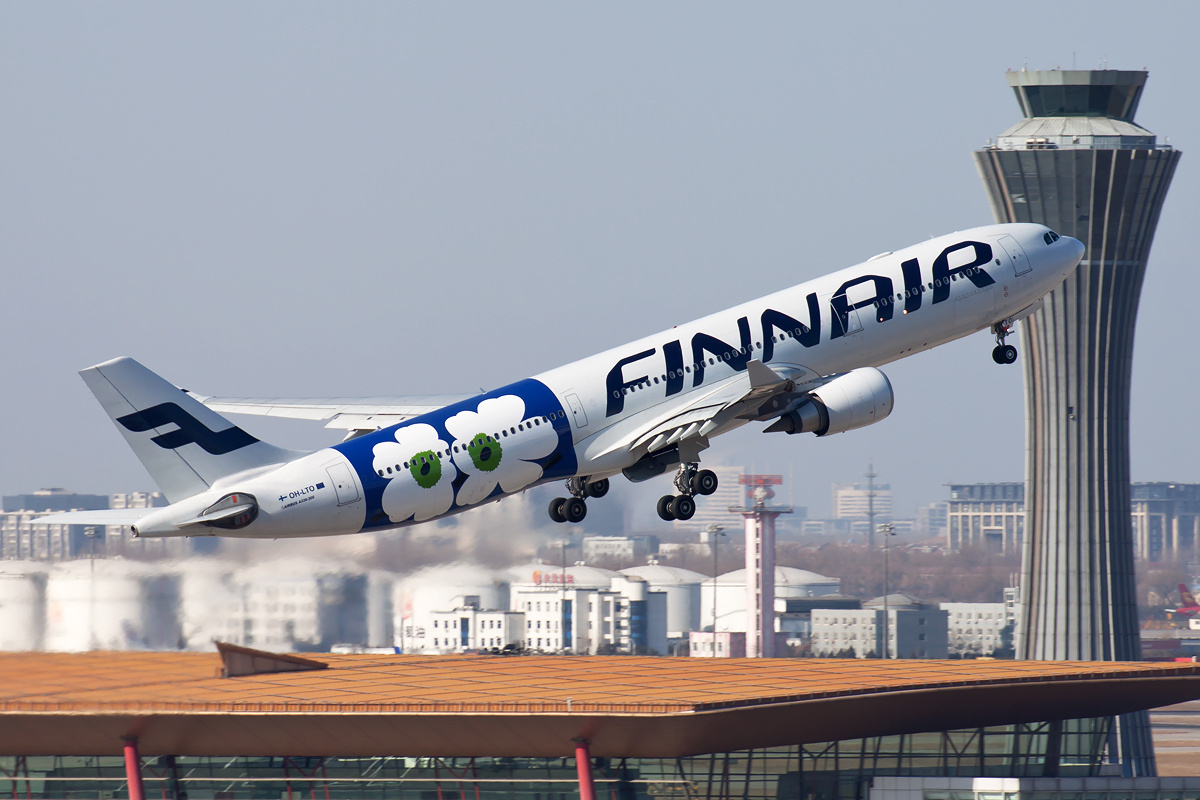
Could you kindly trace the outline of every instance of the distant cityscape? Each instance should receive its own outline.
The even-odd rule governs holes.
[[[746,570],[719,571],[719,562],[743,558],[736,538],[713,550],[715,532],[738,527],[729,509],[742,501],[737,469],[721,470],[722,489],[692,521],[671,523],[658,533],[587,535],[531,546],[524,563],[499,568],[468,563],[455,545],[410,565],[401,557],[379,565],[376,542],[355,537],[366,551],[321,560],[292,556],[260,563],[243,558],[230,541],[214,537],[136,538],[123,526],[36,525],[38,516],[67,510],[159,506],[166,502],[157,492],[90,495],[52,488],[3,498],[0,531],[0,650],[209,650],[218,641],[282,652],[386,650],[413,653],[455,653],[480,651],[733,657],[745,655]],[[869,657],[938,658],[1012,657],[1020,606],[1014,566],[1024,532],[1024,484],[950,484],[946,501],[920,509],[916,520],[893,519],[894,497],[888,483],[833,484],[834,519],[807,519],[802,507],[780,531],[780,553],[801,565],[821,562],[844,574],[826,576],[794,565],[775,568],[775,652],[794,657]],[[1135,483],[1132,504],[1137,558],[1147,568],[1173,563],[1189,583],[1196,579],[1200,525],[1200,484]],[[961,552],[1013,569],[974,598],[957,597],[952,583],[936,589],[927,564],[905,571],[912,558],[947,558]],[[1158,614],[1148,620],[1150,647],[1156,657],[1200,654],[1200,633]],[[894,578],[853,574],[848,563],[861,563],[869,532],[883,525],[897,535],[882,545],[896,549]],[[830,559],[831,549],[848,548],[861,554],[851,559]],[[1147,590],[1145,601],[1166,605],[1171,594]],[[933,603],[921,594],[950,597]]]

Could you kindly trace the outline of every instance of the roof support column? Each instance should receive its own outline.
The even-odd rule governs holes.
[[[138,750],[138,741],[136,737],[123,737],[124,743],[124,758],[129,796],[129,800],[145,800],[140,758]]]
[[[591,757],[590,756],[589,743],[588,739],[576,739],[575,756],[579,784],[580,800],[596,800]]]

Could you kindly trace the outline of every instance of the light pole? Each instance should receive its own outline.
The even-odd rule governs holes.
[[[879,526],[879,531],[884,540],[884,583],[883,588],[884,610],[884,618],[883,659],[891,659],[889,620],[889,601],[888,594],[889,590],[888,557],[890,541],[890,537],[894,535],[894,525],[890,523],[884,523]]]
[[[713,572],[712,628],[713,637],[711,645],[714,658],[716,653],[717,597],[718,553],[718,536],[724,536],[723,527],[714,523],[707,526],[706,530],[710,537],[710,544],[713,554],[714,567]]]

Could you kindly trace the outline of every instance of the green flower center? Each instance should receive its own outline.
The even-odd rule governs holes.
[[[439,482],[442,474],[442,467],[439,459],[434,455],[433,451],[429,450],[415,455],[410,461],[410,471],[419,486],[426,489],[431,488]]]
[[[484,472],[491,472],[498,467],[502,459],[502,449],[499,443],[486,434],[480,433],[468,444],[468,452],[475,467]]]

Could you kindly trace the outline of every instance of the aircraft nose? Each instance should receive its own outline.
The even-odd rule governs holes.
[[[1081,261],[1086,249],[1083,243],[1079,240],[1072,237],[1062,237],[1068,240],[1071,245],[1075,250],[1075,258],[1076,262]]]

